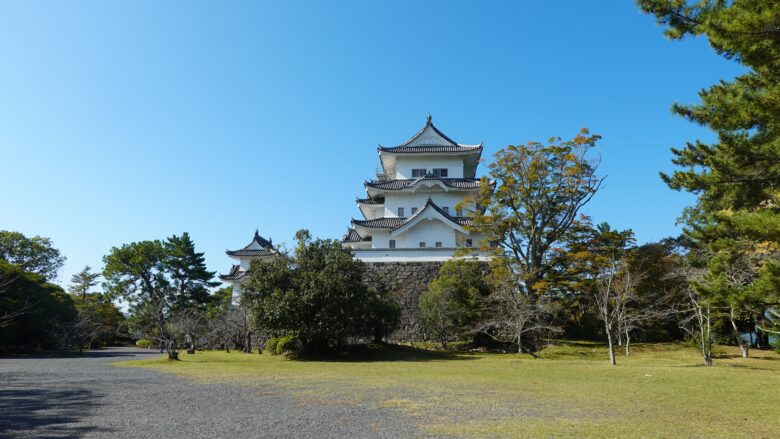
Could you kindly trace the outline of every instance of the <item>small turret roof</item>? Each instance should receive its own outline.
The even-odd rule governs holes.
[[[364,238],[360,236],[354,228],[349,228],[346,234],[342,238],[342,242],[348,243],[361,242],[367,242],[371,241],[371,237]]]
[[[247,272],[242,270],[240,265],[233,265],[229,273],[224,275],[220,274],[219,277],[222,280],[228,281],[235,280],[239,280],[245,276],[246,276]]]
[[[259,231],[257,229],[252,240],[252,241],[241,249],[237,250],[226,250],[226,254],[230,256],[269,256],[275,253],[273,249],[272,240],[270,239],[266,239],[259,235]]]
[[[356,202],[360,204],[373,205],[380,205],[384,204],[384,199],[378,198],[380,199],[374,198],[368,198],[364,199],[358,198],[357,197]]]

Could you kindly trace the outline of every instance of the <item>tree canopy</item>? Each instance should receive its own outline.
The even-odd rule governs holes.
[[[688,236],[706,251],[707,275],[697,286],[710,305],[717,304],[750,310],[760,326],[768,310],[780,303],[780,136],[780,17],[780,3],[769,0],[700,1],[666,0],[639,0],[638,4],[644,11],[654,14],[670,39],[679,39],[689,35],[705,37],[718,53],[745,66],[749,71],[730,81],[723,80],[698,93],[701,100],[698,104],[674,104],[673,112],[693,122],[711,128],[717,135],[717,140],[711,143],[692,141],[682,148],[673,149],[674,163],[681,168],[670,175],[661,175],[672,189],[690,191],[698,196],[696,205],[688,209],[683,216]]]
[[[29,238],[19,232],[5,231],[0,231],[0,259],[16,265],[25,271],[38,273],[48,280],[52,280],[56,278],[58,272],[63,265],[66,259],[59,250],[53,247],[50,238],[36,236]]]
[[[134,330],[148,337],[157,338],[167,346],[170,358],[177,358],[176,343],[182,341],[176,339],[177,333],[169,322],[173,316],[194,308],[204,311],[211,300],[208,289],[219,284],[212,281],[215,273],[207,271],[202,253],[196,253],[194,244],[186,232],[180,237],[175,235],[163,241],[155,240],[136,242],[113,248],[103,259],[105,266],[103,271],[104,283],[109,298],[126,300],[130,304],[131,316],[130,322]]]
[[[378,319],[377,310],[389,309],[375,304],[385,299],[368,289],[363,282],[364,264],[355,259],[350,250],[342,247],[340,242],[333,240],[313,239],[306,229],[296,233],[297,244],[293,255],[280,254],[269,261],[252,261],[248,282],[244,286],[242,303],[249,306],[259,332],[274,336],[295,335],[306,350],[316,352],[344,344],[350,338],[373,337],[378,325],[386,326],[388,319]]]

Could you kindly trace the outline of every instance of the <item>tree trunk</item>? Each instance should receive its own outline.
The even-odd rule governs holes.
[[[748,348],[745,343],[740,334],[735,321],[734,317],[735,317],[733,307],[730,310],[730,317],[729,319],[733,329],[736,340],[740,348],[741,352],[743,358],[749,358],[749,353]]]
[[[613,342],[612,338],[611,329],[609,324],[605,324],[605,331],[607,336],[609,352],[610,365],[616,365],[615,351]]]
[[[700,314],[700,325],[701,347],[705,366],[713,366],[711,340],[709,308],[706,309],[706,315],[700,307],[698,310]]]
[[[625,332],[625,342],[626,340],[625,347],[625,356],[628,357],[631,355],[630,346],[630,335],[628,329],[626,329]]]

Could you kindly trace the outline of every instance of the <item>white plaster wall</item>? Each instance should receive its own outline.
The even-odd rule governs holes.
[[[397,217],[398,207],[404,207],[406,217],[411,216],[411,208],[416,207],[420,210],[425,204],[429,196],[439,207],[449,207],[449,214],[455,216],[456,214],[456,205],[466,196],[464,192],[431,192],[430,194],[426,192],[418,192],[414,193],[406,192],[400,192],[398,193],[387,193],[385,197],[385,204],[384,217]],[[464,215],[470,209],[464,209]]]
[[[232,281],[230,282],[233,288],[233,292],[232,294],[231,301],[232,305],[240,305],[241,298],[242,294],[242,288],[241,281]]]
[[[383,217],[384,209],[382,205],[365,205],[362,209],[358,209],[364,214],[365,219],[369,220]]]
[[[399,155],[397,159],[396,172],[396,179],[412,179],[412,169],[424,168],[428,170],[435,168],[448,168],[448,178],[463,178],[463,168],[464,166],[462,157],[419,156],[407,157]]]
[[[390,233],[389,230],[380,230],[372,231],[372,242],[371,244],[372,248],[388,248],[389,246]]]
[[[431,220],[425,219],[416,224],[409,230],[402,233],[391,239],[396,239],[396,248],[419,248],[419,242],[425,242],[427,247],[435,247],[435,242],[442,242],[442,247],[456,247],[455,230],[450,226],[436,219]]]

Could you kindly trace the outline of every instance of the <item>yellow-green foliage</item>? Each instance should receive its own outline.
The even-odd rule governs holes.
[[[276,349],[279,339],[275,337],[272,337],[267,340],[265,348],[266,352],[270,353],[272,355],[277,355]]]
[[[298,351],[297,340],[294,336],[288,335],[280,338],[275,346],[275,355],[294,355]]]
[[[723,358],[716,358],[714,367],[702,367],[698,351],[681,344],[638,344],[630,358],[618,358],[618,365],[610,368],[605,348],[598,344],[570,342],[547,348],[537,360],[526,354],[458,354],[428,351],[409,347],[377,348],[346,359],[339,357],[329,361],[290,361],[278,356],[215,352],[183,357],[181,362],[170,362],[165,359],[118,363],[123,366],[148,367],[190,378],[199,382],[232,382],[275,388],[302,400],[353,401],[399,411],[407,415],[428,434],[503,437],[775,437],[780,429],[776,408],[780,406],[780,355],[774,352],[752,351],[753,358],[741,359],[736,348],[726,347]]]
[[[148,339],[140,339],[136,341],[136,347],[143,348],[150,348],[152,344],[152,341]]]

